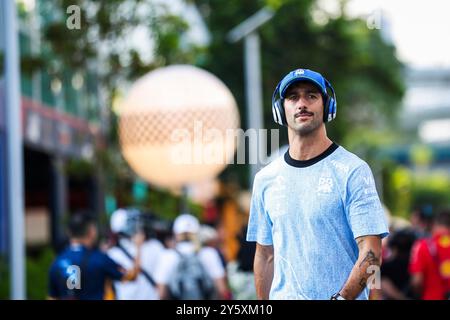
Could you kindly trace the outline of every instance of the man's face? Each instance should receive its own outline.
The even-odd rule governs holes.
[[[298,82],[291,85],[287,90],[285,95],[284,106],[288,127],[295,131],[297,133],[303,136],[307,135],[315,131],[323,124],[323,104],[324,104],[322,96],[318,88],[314,84],[307,82]]]
[[[97,228],[95,224],[90,224],[88,230],[87,237],[89,241],[89,245],[92,246],[94,246],[97,240],[98,233]]]

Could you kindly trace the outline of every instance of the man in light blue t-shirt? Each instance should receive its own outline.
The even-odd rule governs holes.
[[[286,153],[261,170],[255,177],[250,212],[247,240],[257,242],[254,266],[257,295],[259,299],[368,299],[368,286],[376,284],[381,260],[381,239],[389,233],[384,212],[377,193],[372,173],[368,165],[355,155],[334,143],[327,137],[325,123],[336,117],[336,96],[330,83],[319,73],[306,69],[298,69],[287,74],[277,86],[273,95],[272,108],[274,119],[277,123],[288,127],[289,149]]]

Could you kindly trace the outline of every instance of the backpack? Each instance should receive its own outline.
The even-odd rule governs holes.
[[[213,299],[214,289],[214,282],[208,274],[202,264],[197,253],[193,254],[185,255],[175,249],[180,258],[175,274],[171,279],[168,285],[171,299],[176,300],[208,300]]]

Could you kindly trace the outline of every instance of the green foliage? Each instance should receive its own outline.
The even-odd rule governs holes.
[[[65,166],[66,174],[67,174],[72,177],[81,179],[86,178],[92,175],[94,170],[93,164],[87,160],[70,158],[66,161]]]
[[[158,214],[158,216],[162,217],[166,219],[171,220],[175,219],[180,213],[182,209],[182,201],[186,201],[180,196],[174,196],[168,191],[163,190],[153,189],[149,194],[145,207]],[[188,212],[196,216],[200,217],[202,210],[201,206],[190,201],[188,201]]]
[[[414,145],[411,150],[410,155],[412,161],[415,165],[420,166],[428,166],[433,160],[433,151],[428,147],[424,145]]]
[[[191,51],[197,51],[196,47],[183,47],[181,39],[187,30],[188,24],[181,18],[171,13],[166,4],[139,0],[119,0],[115,1],[99,0],[53,0],[43,2],[41,9],[46,18],[43,29],[45,43],[49,46],[60,66],[69,66],[75,70],[80,69],[87,69],[96,58],[101,58],[102,69],[100,73],[102,84],[109,88],[112,96],[118,86],[127,80],[133,80],[151,70],[170,63],[191,63],[194,59]],[[130,34],[138,27],[147,31],[149,37],[144,40],[154,44],[151,61],[145,60],[131,43]],[[81,28],[70,30],[66,27],[66,9],[71,5],[76,5],[80,7]]]
[[[53,250],[47,247],[40,250],[35,254],[28,254],[26,261],[26,276],[27,282],[26,295],[27,299],[38,300],[46,299],[48,291],[48,274],[51,264],[55,257]],[[0,257],[0,299],[9,299],[9,274],[8,263],[5,257]]]
[[[33,258],[28,258],[26,267],[27,277],[27,299],[45,299],[48,294],[48,274],[51,264],[54,260],[55,256],[51,248],[45,248],[37,257]]]
[[[387,206],[391,211],[393,215],[397,215],[405,217],[408,217],[410,211],[411,205],[411,191],[413,178],[411,172],[405,167],[400,166],[395,168],[391,174],[390,178],[391,179],[387,181],[390,186],[391,197],[388,200]]]
[[[358,127],[348,132],[342,142],[342,144],[347,148],[361,157],[370,164],[377,162],[389,161],[386,158],[381,156],[380,152],[387,146],[391,146],[400,141],[400,138],[396,132],[386,130],[382,131],[375,131],[364,128]]]
[[[444,172],[434,172],[430,173],[424,172],[415,172],[403,166],[399,166],[392,170],[389,179],[386,179],[386,191],[388,191],[390,196],[386,204],[390,209],[394,215],[402,216],[408,218],[413,208],[424,205],[432,205],[436,210],[450,206],[450,178],[448,174]]]
[[[438,209],[450,206],[450,178],[447,173],[443,172],[436,172],[426,176],[420,176],[415,177],[412,187],[411,194],[412,199],[411,208],[426,204],[431,204],[434,208]]]
[[[9,277],[8,266],[8,262],[5,256],[0,256],[0,300],[7,299],[9,298]]]
[[[47,59],[52,76],[59,76],[65,69],[69,68],[74,71],[81,70],[92,70],[94,64],[100,84],[107,96],[100,103],[112,106],[113,99],[120,94],[124,84],[133,80],[154,69],[168,64],[183,63],[192,63],[202,60],[205,50],[185,41],[188,24],[181,17],[171,13],[168,3],[138,0],[46,0],[39,3],[40,10],[43,16],[43,46],[46,50],[42,54],[53,58]],[[132,189],[134,175],[120,153],[117,138],[117,116],[111,112],[109,125],[105,126],[110,129],[107,133],[105,149],[96,150],[95,162],[98,169],[107,173],[102,180],[104,192],[116,198],[119,206],[129,206],[134,204]],[[164,204],[156,210],[168,215],[175,214],[172,203],[178,201],[169,194],[155,193],[154,203]],[[81,28],[71,30],[66,27],[67,14],[66,9],[71,5],[76,5],[80,8]],[[133,45],[130,36],[136,28],[145,31],[149,45],[149,51],[144,53]],[[81,161],[71,161],[66,168],[72,173],[83,174],[93,171]]]

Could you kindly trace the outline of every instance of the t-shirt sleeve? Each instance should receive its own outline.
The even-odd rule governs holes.
[[[262,197],[262,191],[257,179],[255,178],[252,195],[248,225],[246,241],[255,241],[263,245],[273,245],[272,236],[272,222],[270,218],[265,209]]]
[[[409,271],[411,274],[424,273],[426,268],[428,254],[427,256],[427,249],[424,241],[419,241],[414,244],[414,245],[412,249],[411,254],[409,266]]]
[[[373,235],[380,235],[382,239],[389,234],[386,218],[383,208],[379,199],[372,173],[368,165],[363,163],[350,174],[347,185],[347,189],[346,214],[352,231],[355,238],[362,236]]]
[[[121,271],[122,267],[113,260],[107,255],[103,253],[101,253],[103,262],[103,267],[106,274],[110,279],[115,280],[120,280],[124,277],[124,273]]]

